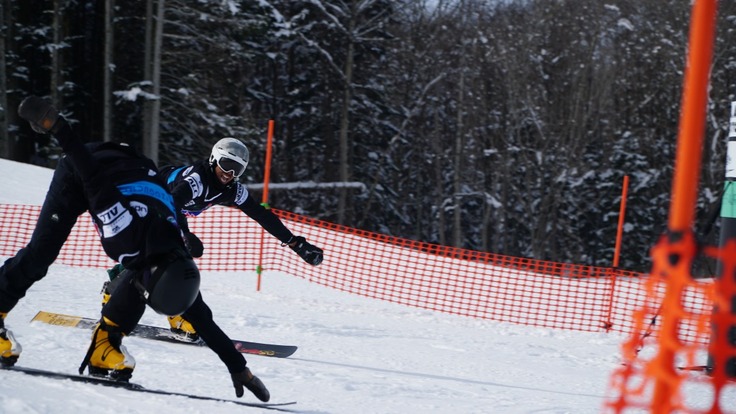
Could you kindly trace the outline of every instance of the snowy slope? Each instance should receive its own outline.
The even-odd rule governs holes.
[[[265,273],[261,291],[257,293],[255,272],[225,273],[203,272],[202,293],[221,327],[233,338],[298,345],[300,350],[288,359],[247,356],[249,367],[270,389],[273,402],[299,401],[293,409],[308,413],[600,413],[611,370],[618,365],[621,336],[542,329],[464,318],[411,308],[339,292],[285,274]],[[89,344],[90,332],[29,322],[38,310],[93,317],[98,317],[101,285],[106,278],[105,270],[53,265],[47,277],[35,285],[7,318],[7,324],[24,347],[18,365],[75,373]],[[144,394],[98,386],[32,377],[17,373],[0,371],[0,413],[114,414],[158,412],[215,413],[256,412],[262,410],[229,404]],[[225,398],[236,398],[225,366],[207,349],[127,337],[124,342],[138,363],[132,380],[148,387]],[[45,194],[52,171],[0,159],[0,174],[9,179],[0,185],[0,203],[40,204]],[[165,318],[148,310],[142,322],[166,327]],[[243,401],[258,401],[247,391]]]

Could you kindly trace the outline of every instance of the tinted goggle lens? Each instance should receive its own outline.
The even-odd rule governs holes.
[[[224,157],[221,157],[217,162],[218,166],[226,173],[232,174],[236,177],[240,177],[244,173],[246,166],[236,160]]]

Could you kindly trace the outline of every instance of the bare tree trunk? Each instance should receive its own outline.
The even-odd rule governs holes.
[[[5,45],[7,37],[6,31],[11,22],[6,22],[6,15],[5,11],[7,0],[0,3],[0,108],[1,112],[0,123],[0,142],[2,142],[2,154],[3,158],[9,157],[8,116],[7,82],[6,67],[6,50]],[[8,17],[11,15],[8,12]]]
[[[152,76],[152,69],[153,33],[154,22],[153,11],[153,4],[154,0],[147,0],[146,4],[145,37],[144,57],[143,76],[143,86],[145,90],[150,92],[150,87]],[[143,147],[147,149],[149,145],[148,143],[151,127],[152,101],[144,96],[143,109],[143,129],[142,133],[143,141]]]
[[[348,30],[350,34],[345,66],[344,95],[344,99],[341,111],[341,115],[339,137],[339,177],[342,182],[346,182],[350,181],[349,160],[348,156],[350,147],[348,134],[349,124],[349,110],[352,99],[352,79],[354,56],[354,42],[352,36],[356,23],[355,11],[354,9],[350,19]],[[337,223],[341,224],[345,224],[348,188],[341,188],[339,192]]]
[[[158,5],[155,30],[153,55],[152,58],[152,92],[157,98],[152,102],[151,115],[151,124],[148,151],[148,156],[156,163],[158,163],[159,129],[160,109],[161,104],[160,93],[160,79],[161,57],[164,18],[165,0],[158,0]]]
[[[112,133],[111,128],[113,111],[111,102],[112,96],[112,75],[114,35],[114,26],[113,22],[114,14],[114,0],[106,0],[105,5],[105,28],[103,76],[103,141],[107,142],[112,141]]]
[[[51,51],[50,91],[51,99],[52,103],[59,108],[62,104],[59,100],[59,84],[60,86],[59,76],[61,69],[61,63],[59,59],[59,49],[58,47],[61,41],[61,17],[60,6],[61,0],[54,0],[53,5],[52,32],[53,44]]]
[[[461,221],[462,215],[461,199],[462,179],[461,173],[463,168],[463,128],[464,92],[465,74],[462,68],[464,64],[464,59],[461,59],[461,68],[458,89],[457,128],[455,139],[454,174],[453,181],[454,202],[453,221],[453,245],[456,247],[462,247],[463,243],[463,237]]]
[[[490,195],[486,193],[486,199],[484,199],[482,215],[481,234],[481,247],[480,247],[482,251],[489,251],[489,232],[490,224],[492,217],[493,207],[487,199]]]
[[[19,119],[16,109],[19,103],[21,87],[20,82],[17,77],[10,76],[5,78],[5,82],[2,88],[5,88],[6,110],[4,114],[7,122],[7,140],[5,143],[6,157],[12,160],[24,162],[28,162],[29,154],[26,143],[18,139],[19,129],[14,127]],[[4,0],[5,22],[5,52],[3,55],[3,60],[8,55],[17,53],[18,45],[15,39],[16,32],[15,28],[16,20],[20,21],[24,12],[23,8],[27,5],[13,0]]]
[[[438,243],[442,245],[446,245],[445,228],[446,228],[445,211],[445,192],[443,186],[444,179],[443,174],[444,171],[442,167],[443,163],[441,159],[442,155],[441,134],[439,130],[439,115],[435,111],[434,118],[434,128],[431,132],[431,139],[434,156],[434,160],[433,164],[434,168],[436,190],[438,201],[437,209]]]

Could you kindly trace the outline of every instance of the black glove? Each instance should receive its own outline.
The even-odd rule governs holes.
[[[306,262],[315,266],[320,264],[323,259],[323,250],[307,242],[305,238],[301,236],[293,236],[287,244],[294,251]]]
[[[267,402],[270,398],[270,394],[261,380],[253,375],[247,367],[242,372],[231,374],[233,385],[235,389],[236,397],[241,398],[244,393],[244,386],[256,396],[260,401]]]
[[[204,247],[201,241],[195,234],[189,232],[185,234],[185,240],[189,253],[195,258],[200,258],[203,254]]]

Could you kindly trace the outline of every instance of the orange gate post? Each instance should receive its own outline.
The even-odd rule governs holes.
[[[264,171],[264,182],[262,200],[262,204],[266,209],[270,208],[268,201],[268,186],[270,179],[270,175],[272,151],[274,124],[274,120],[269,120],[268,125],[267,137],[266,152]],[[259,259],[257,269],[257,291],[260,291],[261,287],[262,264],[265,229],[261,228],[261,238],[259,248]]]
[[[608,333],[613,326],[611,321],[611,317],[613,310],[613,306],[616,289],[616,281],[617,275],[615,270],[619,265],[619,261],[622,239],[623,228],[625,221],[625,214],[629,180],[629,176],[625,175],[623,179],[621,202],[620,203],[620,209],[614,253],[613,263],[612,265],[613,269],[610,269],[611,279],[611,285],[608,306],[607,316],[604,322],[604,327]]]
[[[717,0],[696,0],[692,8],[691,25],[689,33],[689,44],[677,144],[677,149],[668,224],[668,232],[671,241],[675,242],[691,236],[695,210],[701,163],[709,78],[715,34]],[[669,413],[673,407],[672,397],[679,394],[678,385],[659,376],[655,383],[652,403],[653,413]],[[673,312],[662,311],[661,337],[669,338],[677,338],[681,318]],[[657,368],[674,376],[675,364],[673,347],[661,346],[656,359]],[[667,281],[664,298],[680,297],[678,288],[672,280]],[[680,261],[688,259],[684,257],[678,257]]]
[[[619,266],[619,259],[621,247],[622,237],[626,206],[628,188],[629,182],[629,178],[626,174],[623,179],[623,184],[618,224],[613,263],[613,267],[616,268]]]

